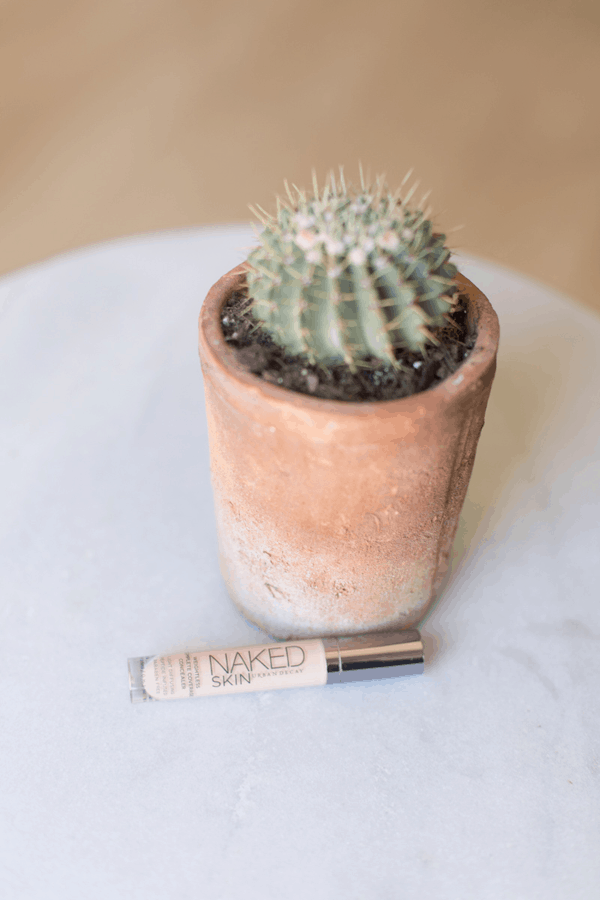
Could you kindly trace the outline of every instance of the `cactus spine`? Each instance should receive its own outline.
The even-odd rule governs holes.
[[[445,325],[454,303],[456,267],[449,261],[450,252],[445,246],[445,235],[434,232],[426,213],[408,206],[414,187],[403,200],[400,189],[392,195],[380,175],[374,185],[365,183],[361,168],[361,189],[346,186],[341,168],[337,182],[332,171],[321,192],[313,172],[313,193],[312,197],[294,186],[295,194],[285,182],[287,201],[277,198],[277,213],[255,212],[264,227],[257,235],[260,244],[250,252],[246,265],[248,290],[253,302],[252,313],[269,335],[291,355],[304,355],[311,363],[333,364],[344,362],[354,370],[370,360],[398,367],[395,351],[403,347],[423,355],[428,343],[437,343],[434,330]]]

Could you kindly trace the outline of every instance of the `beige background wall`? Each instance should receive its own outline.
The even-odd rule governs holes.
[[[596,0],[394,0],[218,0],[37,0],[0,0],[2,123],[0,153],[0,270],[5,272],[67,249],[125,234],[204,223],[248,221],[248,202],[270,207],[285,178],[308,186],[313,165],[322,179],[329,167],[344,164],[347,177],[355,176],[359,159],[375,173],[385,171],[393,188],[413,165],[444,229],[465,223],[453,244],[533,275],[600,311],[600,2]]]

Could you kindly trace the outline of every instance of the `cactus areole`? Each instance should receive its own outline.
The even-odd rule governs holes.
[[[374,188],[346,189],[342,177],[309,199],[297,189],[272,219],[265,214],[259,245],[246,261],[222,277],[210,290],[200,313],[199,334],[221,569],[230,595],[245,616],[278,638],[350,634],[417,625],[428,612],[442,584],[472,468],[495,369],[499,333],[497,317],[485,296],[449,262],[443,235],[435,234],[425,214],[408,210],[408,198],[388,194],[380,179]],[[222,328],[234,297],[247,289],[252,316],[246,327],[264,331],[292,356],[331,373],[336,365],[360,374],[373,363],[399,372],[409,354],[435,355],[431,344],[443,339],[447,317],[458,300],[473,339],[468,354],[456,358],[457,368],[438,382],[397,398],[355,402],[311,396],[259,376],[244,363]]]
[[[346,185],[341,169],[337,182],[332,172],[321,192],[315,178],[311,197],[296,187],[295,195],[286,183],[287,203],[278,198],[276,216],[256,212],[264,227],[257,235],[260,245],[250,252],[247,262],[247,281],[253,316],[273,339],[291,355],[303,355],[309,362],[329,365],[344,362],[353,370],[367,360],[397,366],[397,349],[404,348],[424,355],[427,345],[437,343],[436,330],[445,326],[455,303],[457,268],[450,262],[444,234],[436,233],[425,212],[409,208],[410,194],[403,201],[400,189],[392,195],[380,176],[373,185],[365,183],[361,172],[361,189]]]

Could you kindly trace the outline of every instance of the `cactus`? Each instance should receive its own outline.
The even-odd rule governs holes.
[[[330,365],[344,362],[352,369],[382,363],[399,367],[395,352],[402,347],[425,356],[427,344],[438,343],[434,330],[445,325],[454,304],[456,267],[449,262],[450,252],[444,245],[446,235],[435,233],[426,212],[407,206],[414,189],[402,200],[402,187],[392,196],[380,175],[374,185],[366,183],[360,168],[361,189],[346,186],[341,167],[337,181],[332,171],[321,193],[314,174],[312,197],[294,186],[295,195],[286,182],[287,202],[277,198],[277,215],[253,211],[264,227],[257,235],[260,244],[249,253],[246,266],[248,291],[252,301],[252,314],[274,341],[292,355],[304,355],[309,362]]]

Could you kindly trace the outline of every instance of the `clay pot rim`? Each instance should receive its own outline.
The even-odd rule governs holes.
[[[207,364],[220,370],[221,374],[267,402],[304,408],[307,412],[348,417],[364,416],[376,412],[385,416],[407,413],[416,405],[431,407],[457,399],[457,395],[465,394],[494,366],[499,340],[499,324],[497,316],[488,299],[472,282],[459,272],[456,278],[460,291],[469,297],[468,319],[471,323],[474,317],[477,330],[476,342],[469,355],[454,372],[443,381],[423,391],[403,398],[381,401],[347,401],[318,398],[269,383],[253,373],[247,371],[238,361],[234,350],[225,342],[220,323],[220,311],[229,296],[238,286],[245,272],[245,263],[241,263],[221,277],[210,289],[202,306],[198,322],[199,338]]]

